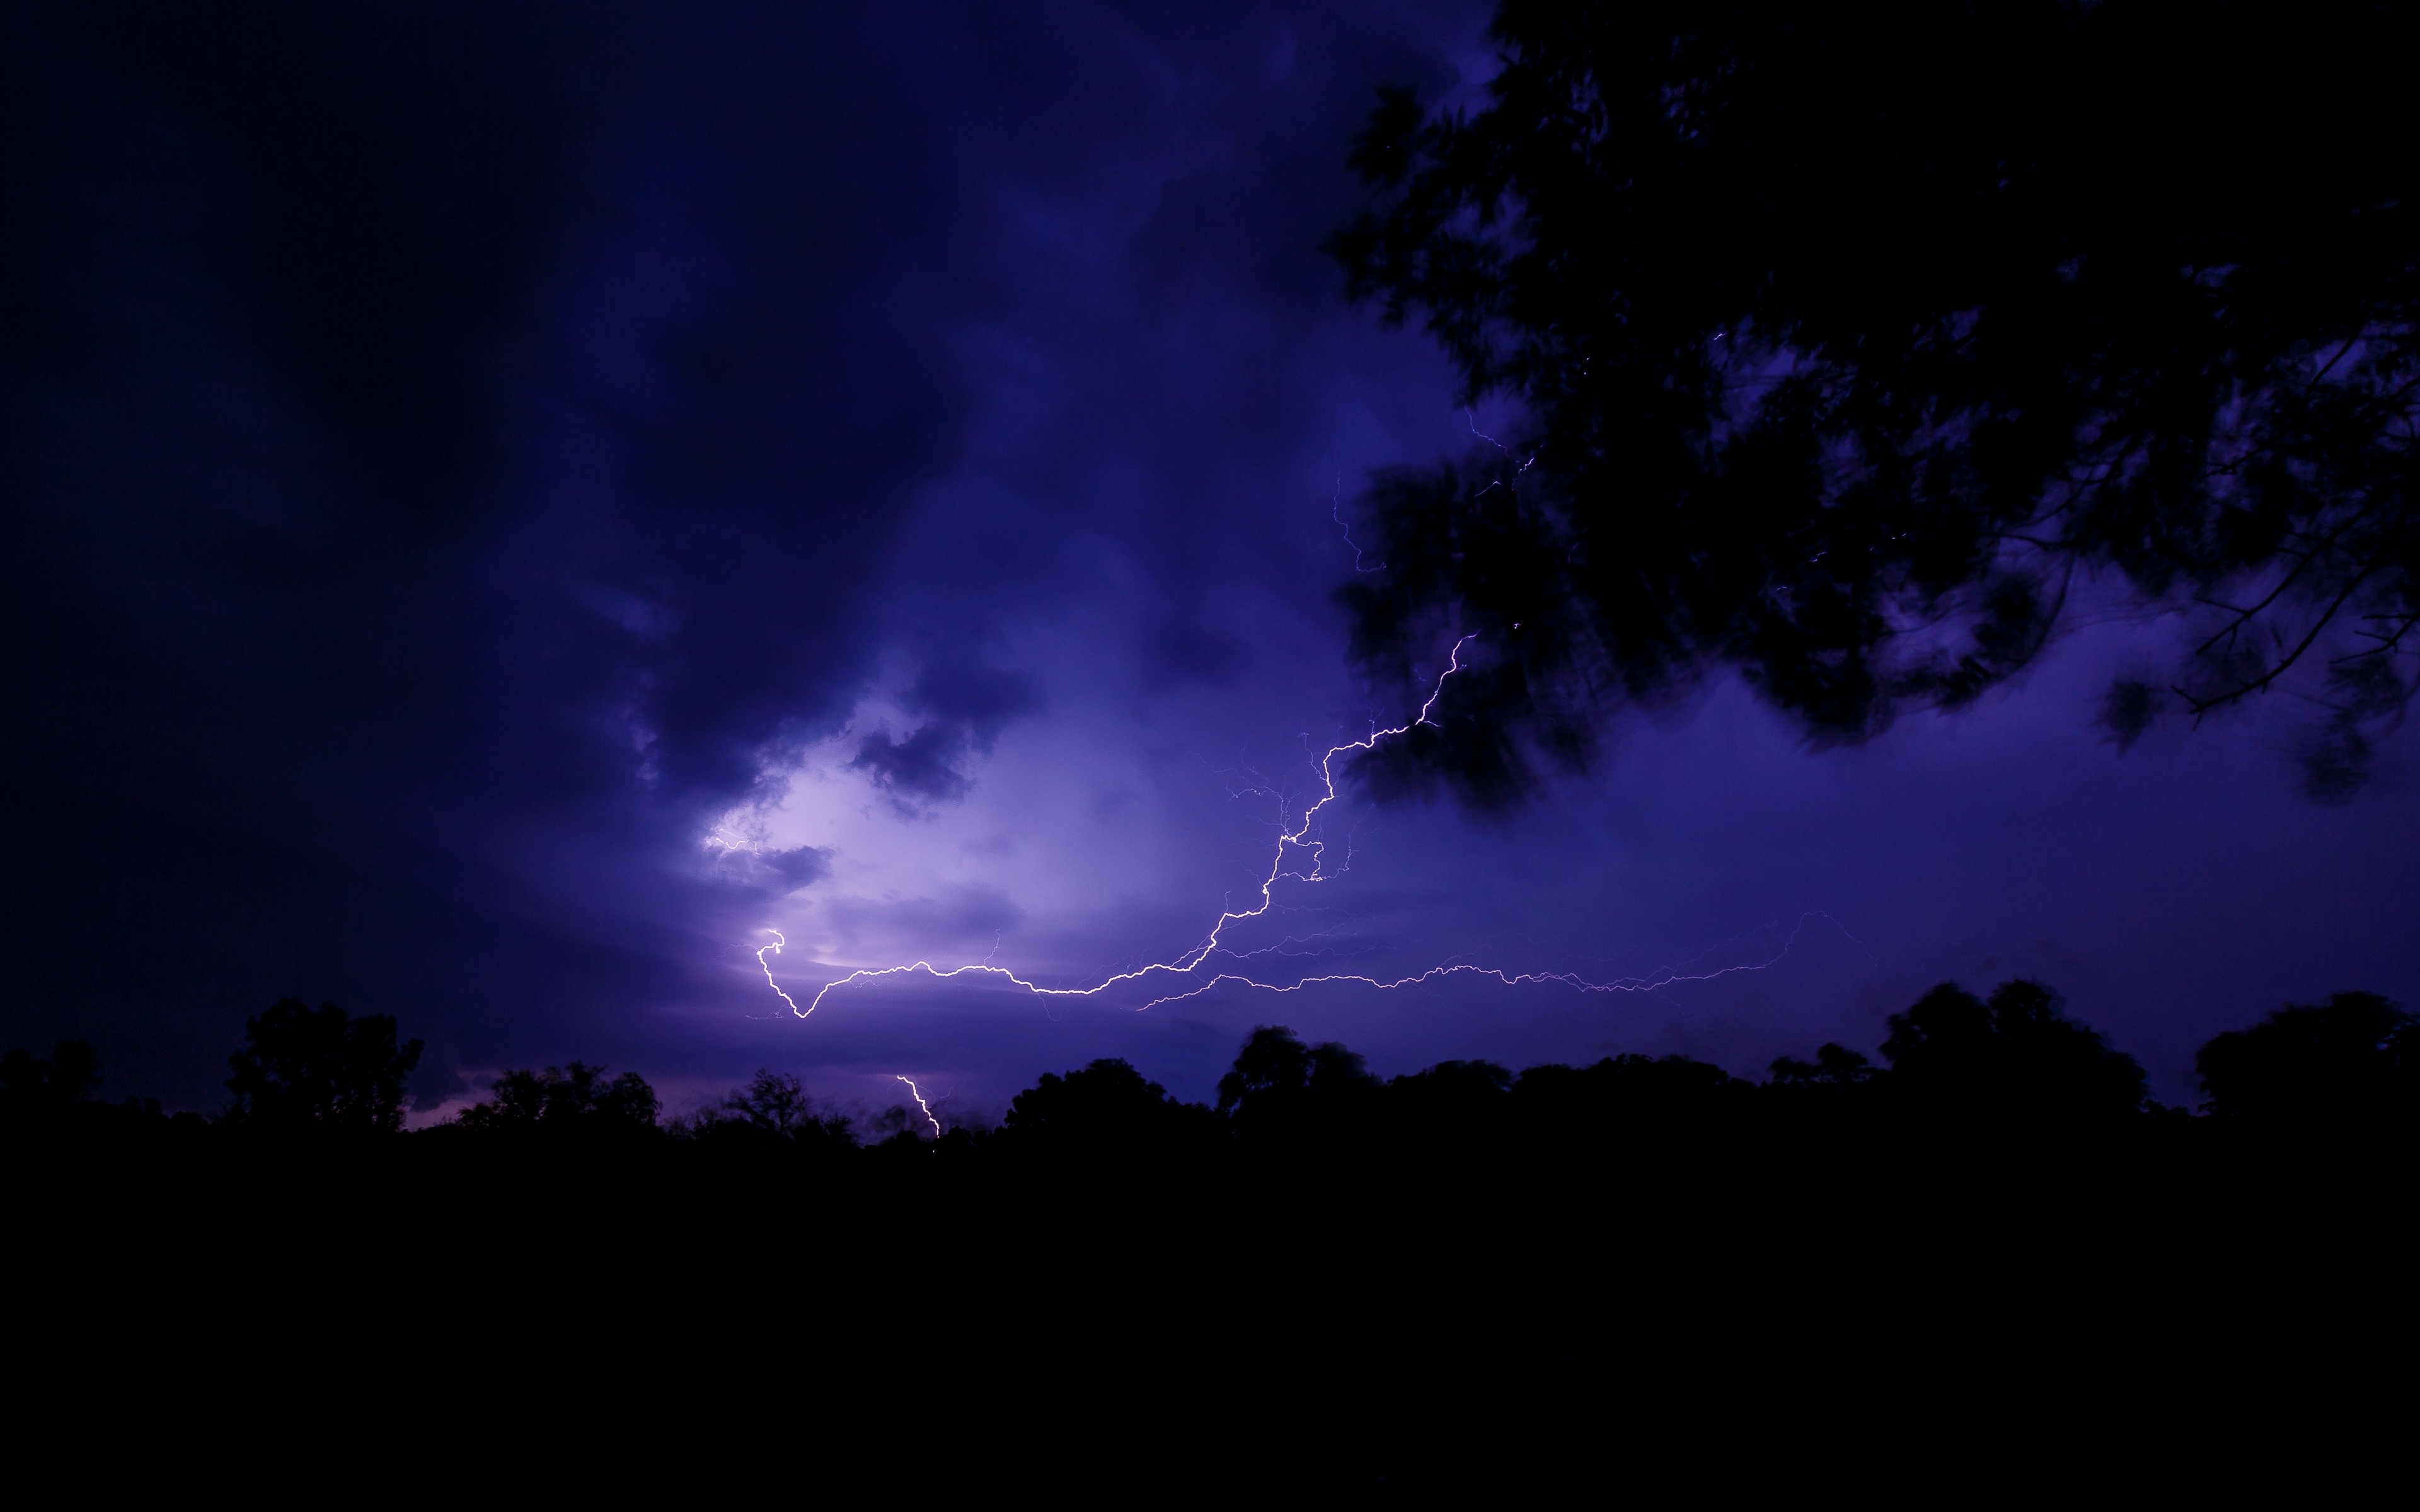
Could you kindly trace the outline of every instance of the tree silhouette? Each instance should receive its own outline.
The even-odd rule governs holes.
[[[1321,1092],[1338,1093],[1375,1084],[1363,1058],[1337,1041],[1309,1047],[1287,1026],[1262,1026],[1252,1030],[1229,1072],[1218,1084],[1220,1112],[1236,1113],[1273,1100],[1312,1095]]]
[[[678,1122],[676,1128],[693,1137],[723,1142],[737,1138],[768,1143],[840,1148],[854,1148],[857,1139],[846,1117],[821,1111],[798,1076],[760,1067],[747,1085],[732,1092],[720,1102]]]
[[[1408,90],[1385,93],[1351,157],[1377,201],[1330,239],[1353,294],[1427,326],[1458,366],[1467,395],[1518,400],[1524,430],[1456,465],[1382,475],[1366,500],[1372,567],[1342,590],[1364,669],[1400,676],[1442,636],[1476,634],[1441,720],[1364,761],[1381,789],[1441,771],[1487,801],[1517,794],[1546,762],[1584,763],[1609,711],[1671,697],[1728,666],[1821,740],[1860,739],[1909,706],[1962,706],[2029,662],[2085,579],[2198,615],[2197,638],[2168,673],[2113,685],[2102,717],[2123,741],[2168,707],[2198,715],[2263,691],[2306,665],[2330,712],[2304,751],[2315,794],[2348,793],[2411,692],[2420,615],[2420,509],[2412,448],[2420,409],[2420,159],[2407,150],[2403,68],[2420,47],[2420,13],[2400,6],[2111,0],[2096,5],[1845,6],[1811,0],[1578,6],[1504,0],[1491,26],[1504,63],[1478,114],[1430,111]]]
[[[287,1131],[395,1133],[402,1127],[405,1082],[420,1059],[425,1041],[415,1039],[397,1046],[396,1019],[381,1015],[350,1016],[333,1003],[313,1010],[297,998],[285,998],[245,1023],[246,1046],[229,1057],[232,1074],[225,1084],[235,1099],[227,1120],[240,1125]]]
[[[562,1067],[508,1071],[494,1083],[491,1099],[464,1109],[458,1121],[466,1128],[488,1131],[534,1131],[565,1135],[632,1134],[654,1131],[661,1103],[649,1084],[636,1072],[626,1072],[608,1081],[605,1068],[574,1060]]]
[[[1882,1052],[1891,1064],[1888,1088],[1925,1111],[1980,1120],[2041,1116],[2104,1119],[2133,1114],[2141,1108],[2147,1093],[2146,1074],[2133,1057],[2114,1051],[2100,1033],[2065,1016],[2057,997],[2039,982],[2020,980],[2004,983],[1982,1001],[1950,982],[1934,987],[1907,1011],[1891,1016]]]
[[[2420,1021],[2376,994],[2336,993],[2323,1005],[2286,1006],[2249,1029],[2222,1033],[2201,1047],[2195,1067],[2209,1111],[2221,1118],[2309,1127],[2420,1113]]]
[[[1102,1058],[1063,1076],[1047,1073],[1014,1099],[1003,1119],[1004,1136],[1014,1148],[1109,1156],[1130,1156],[1165,1153],[1177,1145],[1204,1143],[1216,1126],[1207,1110],[1179,1102],[1123,1059]]]
[[[12,1115],[26,1118],[49,1117],[96,1102],[100,1077],[97,1053],[88,1041],[58,1041],[49,1059],[38,1057],[24,1048],[12,1048],[0,1057],[0,1107]]]
[[[1753,1087],[1712,1064],[1673,1054],[1661,1057],[1629,1054],[1607,1057],[1587,1067],[1538,1066],[1523,1071],[1511,1090],[1524,1126],[1536,1136],[1567,1150],[1595,1154],[1617,1147],[1658,1148],[1668,1152],[1717,1128],[1739,1122],[1751,1113]]]
[[[1292,1029],[1280,1026],[1261,1026],[1250,1033],[1228,1073],[1218,1082],[1218,1112],[1229,1115],[1243,1134],[1261,1138],[1339,1135],[1368,1112],[1382,1083],[1368,1072],[1364,1058],[1335,1041],[1307,1047]]]
[[[1499,1135],[1511,1106],[1510,1090],[1515,1079],[1511,1070],[1493,1062],[1451,1058],[1388,1081],[1384,1102],[1386,1125],[1389,1136],[1398,1140],[1429,1138],[1446,1147],[1470,1151],[1485,1147]]]
[[[1770,1064],[1771,1082],[1781,1086],[1847,1088],[1868,1083],[1876,1072],[1867,1057],[1832,1041],[1820,1046],[1813,1063],[1788,1057],[1778,1057]]]

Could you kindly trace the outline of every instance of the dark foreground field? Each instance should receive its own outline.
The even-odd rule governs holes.
[[[1002,1128],[867,1143],[769,1073],[706,1114],[660,1124],[650,1095],[576,1067],[508,1077],[484,1116],[412,1134],[263,1116],[260,1097],[212,1121],[86,1100],[43,1103],[34,1058],[16,1057],[7,1157],[24,1361],[132,1413],[264,1412],[332,1444],[401,1434],[435,1459],[382,1458],[404,1484],[461,1454],[573,1443],[583,1467],[696,1451],[707,1480],[772,1447],[827,1464],[832,1487],[892,1470],[922,1485],[970,1477],[1156,1493],[1297,1486],[1370,1493],[1664,1484],[1670,1476],[1920,1487],[1938,1458],[1970,1489],[2049,1483],[2097,1455],[2188,1479],[2268,1460],[2308,1429],[2339,1446],[2301,1473],[2318,1485],[2395,1441],[2405,1412],[2414,1201],[2409,1019],[2373,997],[2289,1011],[2204,1052],[2205,1114],[2146,1103],[2139,1071],[2024,983],[1979,1000],[1945,989],[1896,1019],[1882,1070],[1838,1047],[1755,1084],[1676,1057],[1523,1071],[1459,1062],[1381,1082],[1346,1051],[1264,1029],[1247,1043],[1215,1109],[1174,1103],[1121,1062],[1099,1062],[1021,1093]]]

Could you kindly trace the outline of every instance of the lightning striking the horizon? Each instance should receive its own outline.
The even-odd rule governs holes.
[[[934,1130],[934,1136],[938,1139],[942,1136],[943,1129],[915,1082],[905,1075],[895,1075],[894,1079],[907,1086],[920,1111]]]
[[[1373,730],[1363,738],[1331,747],[1317,762],[1321,793],[1290,825],[1281,820],[1270,868],[1258,886],[1259,903],[1244,910],[1224,910],[1200,943],[1171,960],[1112,974],[1087,987],[1048,987],[985,961],[942,970],[923,959],[897,966],[858,969],[820,986],[803,1010],[773,977],[766,952],[780,954],[787,939],[773,929],[774,942],[755,951],[768,981],[798,1018],[807,1018],[837,989],[891,977],[921,973],[941,981],[972,975],[995,978],[1040,997],[1093,997],[1131,982],[1194,976],[1216,954],[1240,962],[1267,952],[1267,949],[1238,952],[1225,946],[1228,927],[1265,916],[1276,906],[1276,886],[1285,879],[1313,884],[1333,879],[1326,866],[1326,841],[1311,833],[1321,813],[1339,798],[1334,763],[1339,757],[1366,753],[1419,727],[1441,728],[1432,717],[1450,679],[1464,670],[1462,653],[1477,636],[1465,636],[1453,644],[1446,666],[1416,715],[1403,725]],[[1351,972],[1302,977],[1290,982],[1264,980],[1233,971],[1221,971],[1176,991],[1162,993],[1140,1004],[1134,1011],[1188,999],[1230,983],[1276,994],[1291,994],[1317,985],[1351,983],[1393,992],[1457,976],[1486,976],[1509,987],[1554,983],[1585,993],[1638,993],[1768,968],[1784,957],[1810,919],[1831,916],[1812,912],[1802,917],[1779,949],[1763,961],[1689,974],[1675,966],[1646,976],[1597,981],[1573,972],[1512,972],[1479,965],[1444,964],[1392,980]]]

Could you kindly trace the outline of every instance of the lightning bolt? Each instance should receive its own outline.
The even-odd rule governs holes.
[[[861,969],[821,986],[804,1011],[775,982],[774,987],[799,1018],[810,1016],[831,991],[864,981],[920,972],[943,980],[974,974],[996,977],[1036,995],[1059,997],[1092,996],[1122,984],[1164,975],[1189,976],[1213,953],[1222,950],[1224,933],[1230,925],[1264,916],[1275,905],[1274,888],[1281,878],[1312,883],[1331,880],[1325,869],[1326,842],[1310,835],[1320,812],[1339,798],[1333,764],[1339,756],[1373,750],[1381,741],[1402,736],[1419,725],[1439,728],[1431,717],[1450,679],[1462,669],[1459,656],[1475,636],[1465,636],[1453,645],[1448,663],[1418,714],[1404,725],[1371,731],[1363,739],[1331,747],[1317,763],[1323,793],[1290,828],[1281,825],[1269,871],[1258,887],[1260,902],[1255,907],[1223,912],[1199,945],[1173,960],[1115,974],[1086,988],[1049,988],[1022,978],[1008,969],[981,963],[942,970],[923,961],[886,968]],[[776,943],[757,950],[769,983],[774,980],[764,958],[767,949],[778,954],[783,942],[778,931],[767,931],[777,935]],[[1308,856],[1309,871],[1288,870],[1289,856]],[[1143,1009],[1195,995],[1195,990],[1153,999]]]
[[[1408,976],[1387,980],[1361,974],[1340,973],[1304,978],[1289,984],[1264,982],[1235,973],[1220,973],[1187,991],[1158,996],[1141,1006],[1147,1009],[1197,996],[1229,981],[1273,994],[1292,994],[1315,985],[1352,982],[1384,991],[1396,991],[1458,976],[1486,977],[1512,987],[1556,982],[1585,994],[1648,993],[1681,983],[1711,981],[1730,975],[1766,970],[1785,957],[1811,919],[1821,918],[1841,928],[1827,913],[1811,912],[1802,917],[1779,949],[1762,961],[1719,967],[1707,972],[1686,973],[1671,967],[1649,976],[1594,981],[1572,972],[1507,972],[1500,969],[1466,964],[1443,964]],[[1842,929],[1843,935],[1863,946]]]
[[[1355,551],[1355,570],[1357,574],[1365,575],[1383,571],[1387,566],[1384,563],[1369,567],[1363,566],[1364,549],[1352,540],[1349,524],[1341,516],[1341,491],[1342,476],[1341,469],[1337,475],[1335,494],[1332,500],[1331,520],[1339,526],[1345,545]]]
[[[1281,879],[1313,883],[1333,880],[1326,866],[1326,842],[1311,834],[1320,813],[1338,799],[1336,759],[1366,753],[1421,726],[1440,728],[1432,717],[1450,679],[1464,670],[1459,657],[1475,636],[1465,636],[1453,645],[1447,665],[1414,717],[1401,725],[1370,731],[1362,739],[1333,746],[1317,762],[1322,792],[1291,825],[1281,822],[1270,867],[1259,883],[1256,906],[1222,912],[1200,943],[1171,960],[1113,974],[1088,987],[1047,987],[985,961],[943,970],[923,960],[892,967],[861,969],[821,985],[803,1010],[774,978],[765,956],[780,953],[786,941],[780,932],[755,953],[768,980],[798,1018],[808,1018],[834,990],[891,977],[922,974],[942,981],[969,976],[991,977],[1041,997],[1093,997],[1125,983],[1192,976],[1216,953],[1239,962],[1282,950],[1282,945],[1238,952],[1223,942],[1230,926],[1264,917],[1275,907],[1275,888]],[[1555,984],[1586,994],[1636,994],[1769,968],[1787,955],[1810,920],[1820,918],[1841,928],[1828,914],[1805,914],[1779,949],[1764,960],[1689,973],[1677,964],[1645,976],[1596,980],[1570,972],[1514,972],[1470,964],[1445,964],[1392,980],[1348,972],[1305,977],[1290,982],[1266,981],[1228,970],[1150,998],[1135,1011],[1192,998],[1230,982],[1271,994],[1292,994],[1318,985],[1353,983],[1382,991],[1398,991],[1456,977],[1486,977],[1509,987]],[[939,1128],[926,1106],[925,1117]]]
[[[799,1016],[803,1017],[795,1001],[781,986],[771,973],[766,955],[768,950],[777,955],[781,953],[786,943],[785,937],[779,930],[768,930],[775,936],[774,942],[758,949],[755,955],[769,985]]]
[[[894,1079],[906,1085],[923,1115],[933,1128],[936,1139],[942,1137],[942,1127],[913,1080],[904,1075],[896,1075]]]

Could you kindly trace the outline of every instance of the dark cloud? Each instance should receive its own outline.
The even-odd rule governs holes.
[[[962,729],[970,747],[987,754],[1009,720],[1040,712],[1044,701],[1038,682],[1029,673],[963,664],[928,667],[911,687],[906,702],[909,709]]]
[[[881,731],[862,738],[849,766],[866,774],[904,814],[918,814],[933,805],[963,799],[970,785],[970,764],[994,750],[1000,733],[1011,720],[1036,713],[1044,706],[1039,684],[1029,674],[974,665],[932,666],[920,674],[903,702],[909,712],[929,717],[902,738]]]
[[[0,1043],[98,1039],[111,1087],[207,1107],[243,1017],[287,994],[397,1015],[431,1041],[420,1093],[442,1096],[452,1069],[583,1058],[707,1081],[768,1064],[941,1067],[985,1089],[1135,1046],[1156,1078],[1202,1096],[1262,1002],[1218,996],[1142,1015],[899,984],[778,1022],[751,950],[794,919],[783,980],[819,980],[803,944],[819,925],[871,952],[1035,959],[1054,972],[1181,949],[1266,867],[1272,789],[1311,781],[1298,756],[1409,712],[1349,687],[1329,593],[1352,563],[1328,511],[1373,464],[1429,461],[1469,440],[1431,345],[1346,308],[1317,241],[1357,200],[1342,150],[1379,82],[1444,89],[1484,62],[1483,5],[704,6],[256,3],[220,8],[97,2],[0,9],[0,640],[9,696]],[[2187,760],[2155,737],[2126,757],[2124,801],[2085,802],[2103,776],[1998,781],[1907,799],[1951,761],[1803,764],[1751,720],[1695,744],[1656,733],[1588,820],[1579,802],[1476,839],[1447,813],[1333,816],[1368,895],[1326,895],[1409,958],[1472,949],[1595,951],[1609,930],[1637,965],[1835,905],[1860,936],[1902,896],[1930,901],[1895,937],[1971,945],[1910,973],[2001,970],[2009,938],[2071,937],[2028,911],[2098,876],[2100,913],[2210,966],[2190,996],[2214,1003],[2264,935],[2197,893],[2136,929],[2155,857],[2224,808],[2227,841],[2179,868],[2218,887],[2257,826],[2247,801],[2162,776]],[[1288,1003],[1380,1058],[1659,1050],[1649,1005],[1520,1001],[1524,1040],[1489,1000],[1451,995]],[[2391,905],[2411,891],[2381,781],[2326,835],[2261,851],[2343,962],[2409,959]],[[798,759],[846,729],[859,772],[919,824],[809,814],[783,851],[706,844],[749,827]],[[1807,996],[1778,991],[1738,1011],[1740,1055],[1788,1049]],[[885,666],[921,667],[885,728],[852,725]],[[1010,887],[954,887],[975,856],[1016,860]],[[2285,980],[2276,994],[2400,984],[2378,975]],[[809,798],[864,819],[855,779]],[[1078,905],[1047,903],[1050,868],[1082,877]],[[984,766],[1013,730],[1020,761]]]
[[[1066,576],[1061,551],[1089,525],[1074,474],[1097,438],[1032,431],[1024,463],[994,467],[1001,506],[961,507],[925,540],[904,598],[890,565],[934,486],[964,464],[975,409],[1018,392],[992,353],[1013,347],[1069,402],[1134,421],[1204,398],[1176,365],[1138,386],[1130,314],[1230,269],[1308,309],[1328,283],[1308,234],[1341,200],[1337,131],[1417,47],[1401,21],[1326,8],[1072,6],[1041,14],[954,5],[856,12],[737,2],[682,14],[616,4],[366,6],[273,0],[218,10],[108,0],[0,14],[0,622],[10,674],[9,854],[0,936],[17,965],[0,1035],[92,1034],[129,1080],[201,1103],[244,1013],[288,992],[404,1015],[433,1041],[429,1064],[670,1056],[660,1009],[725,991],[721,957],[759,924],[748,901],[828,875],[818,852],[698,866],[698,839],[790,753],[844,725],[907,601],[932,609],[905,730],[866,737],[861,766],[903,807],[949,803],[1039,691],[978,649]],[[1217,681],[1242,663],[1210,634],[1158,647],[1170,674]],[[1196,551],[1152,530],[1135,538],[1172,565]],[[1217,468],[1184,501],[1216,508]]]
[[[952,459],[964,391],[934,343],[975,290],[962,261],[981,205],[912,88],[913,39],[876,24],[843,31],[777,8],[727,7],[712,23],[599,6],[384,8],[271,4],[207,13],[173,7],[13,8],[1,24],[0,412],[8,455],[0,589],[19,740],[10,748],[10,853],[58,858],[7,883],[14,1033],[82,1025],[132,1074],[211,1063],[246,1010],[291,990],[412,1016],[445,1057],[533,1054],[576,1011],[607,1054],[637,1004],[684,991],[690,935],[731,905],[686,862],[703,825],[758,780],[764,751],[845,718],[873,651],[870,602],[911,491]],[[815,857],[763,857],[765,877],[795,887],[821,873]]]
[[[715,858],[714,867],[721,878],[734,885],[773,894],[783,894],[804,888],[831,875],[833,853],[826,847],[801,846],[785,849],[767,850],[736,849],[723,852]]]
[[[1195,683],[1221,687],[1233,684],[1251,663],[1250,646],[1236,637],[1216,628],[1171,623],[1161,626],[1150,636],[1148,668],[1152,682],[1163,686]]]
[[[802,846],[765,853],[761,859],[766,868],[788,887],[794,889],[822,879],[830,873],[831,853],[824,848]]]
[[[970,783],[959,764],[969,750],[963,731],[947,723],[934,722],[920,726],[902,739],[878,732],[863,738],[849,766],[864,773],[891,796],[895,807],[908,813],[919,812],[919,805],[954,801],[964,797]]]

